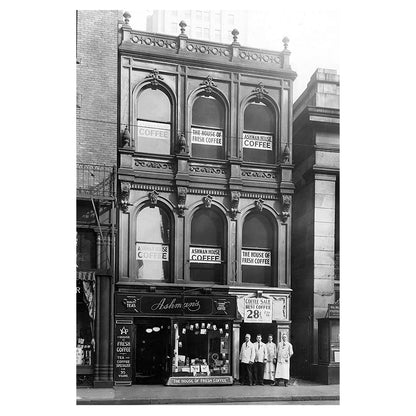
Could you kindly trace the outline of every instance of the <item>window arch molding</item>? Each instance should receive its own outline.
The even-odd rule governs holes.
[[[186,271],[184,280],[191,281],[191,271],[190,252],[190,247],[193,245],[191,240],[192,236],[192,227],[195,216],[199,211],[204,209],[215,211],[221,219],[223,229],[222,253],[221,278],[220,282],[201,281],[201,283],[206,283],[227,284],[227,272],[230,266],[230,252],[231,248],[229,243],[230,239],[230,219],[227,214],[227,210],[224,205],[212,199],[210,208],[206,208],[204,204],[200,200],[189,206],[189,210],[186,214],[185,229],[185,254],[184,258]]]
[[[129,116],[130,130],[133,138],[136,142],[138,139],[138,128],[137,121],[139,108],[138,101],[141,93],[148,89],[153,90],[158,90],[164,93],[170,101],[171,109],[170,113],[171,125],[170,150],[170,154],[174,154],[174,147],[176,138],[177,126],[177,98],[175,94],[168,84],[161,80],[157,80],[157,85],[154,86],[151,79],[144,79],[136,84],[132,90],[130,106],[132,110]]]
[[[255,285],[258,283],[248,283],[243,280],[242,250],[246,247],[243,246],[243,232],[245,223],[248,217],[254,214],[255,215],[264,216],[274,227],[273,234],[272,271],[271,281],[267,284],[275,287],[282,286],[281,281],[284,274],[285,267],[281,267],[285,264],[285,255],[282,251],[281,247],[284,230],[278,212],[271,206],[264,204],[261,212],[252,205],[247,206],[241,210],[241,216],[237,228],[237,262],[240,266],[237,274],[239,283],[251,285]],[[252,266],[244,266],[248,268]]]
[[[273,132],[274,136],[275,145],[274,160],[274,164],[279,161],[281,149],[280,148],[281,136],[280,132],[281,128],[281,110],[279,104],[270,96],[265,94],[261,100],[258,100],[256,93],[253,92],[247,96],[242,99],[240,103],[240,109],[238,117],[239,121],[238,138],[239,136],[240,140],[238,140],[237,147],[238,154],[242,160],[243,158],[243,153],[242,140],[244,129],[244,122],[245,112],[248,106],[252,103],[256,103],[260,102],[264,104],[268,107],[274,112],[275,120],[275,124]]]
[[[185,124],[187,133],[186,135],[188,144],[190,149],[192,145],[191,142],[192,114],[194,104],[197,99],[201,97],[212,97],[219,101],[223,105],[225,113],[224,116],[224,138],[225,142],[224,151],[224,159],[229,158],[231,150],[230,135],[230,110],[231,106],[229,101],[225,94],[217,87],[213,86],[210,87],[211,91],[208,95],[206,92],[206,87],[200,86],[195,89],[188,95],[187,102],[187,107]]]
[[[138,238],[137,231],[137,223],[139,218],[139,214],[146,208],[150,208],[151,206],[148,196],[147,195],[138,199],[133,205],[130,216],[128,225],[129,231],[129,248],[128,252],[129,270],[129,277],[131,281],[142,281],[136,279],[136,273],[137,263],[135,254],[136,252],[136,243]],[[176,218],[174,214],[175,207],[169,200],[164,197],[159,195],[155,208],[159,208],[167,215],[170,226],[169,247],[170,245],[168,279],[161,282],[172,283],[174,279],[175,255],[175,239],[177,227]],[[156,279],[142,279],[143,282],[155,280]]]

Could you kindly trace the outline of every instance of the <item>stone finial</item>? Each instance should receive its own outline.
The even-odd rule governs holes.
[[[122,134],[122,146],[125,147],[130,147],[131,145],[131,138],[130,133],[128,127],[128,125],[127,124]]]
[[[186,153],[186,138],[184,133],[182,132],[178,134],[177,141],[177,151],[179,154],[183,154]]]
[[[290,151],[287,143],[286,143],[282,156],[282,162],[285,163],[289,163],[290,155]]]
[[[286,35],[282,40],[282,41],[284,45],[284,49],[287,50],[288,44],[290,40]]]
[[[184,35],[185,33],[185,29],[187,26],[186,22],[183,20],[181,20],[179,24],[181,32],[181,35]]]
[[[238,40],[239,31],[235,28],[234,28],[231,33],[233,36],[233,42],[236,42],[234,43],[238,42],[237,38]]]
[[[131,14],[127,11],[125,11],[123,15],[124,19],[125,25],[129,25],[130,17],[131,19]]]

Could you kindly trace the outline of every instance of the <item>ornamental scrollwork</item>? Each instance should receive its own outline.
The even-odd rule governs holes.
[[[276,178],[276,174],[273,172],[267,172],[248,170],[242,170],[241,175],[244,177],[261,178],[270,179],[274,179]]]
[[[187,188],[185,187],[179,187],[177,188],[178,208],[178,212],[179,216],[184,216],[184,211],[187,209],[185,205],[186,204]]]
[[[209,194],[204,197],[203,196],[204,206],[207,208],[211,208],[212,204],[212,199],[213,199],[211,195]]]
[[[123,213],[127,213],[128,209],[128,205],[129,206],[133,205],[129,203],[129,200],[131,185],[129,182],[122,182],[120,186],[120,190],[119,203],[120,208]]]
[[[215,87],[216,89],[217,86],[213,80],[212,76],[210,75],[208,75],[206,79],[199,85],[204,85],[204,89],[205,95],[211,95],[213,91],[213,87]]]
[[[261,212],[263,210],[264,200],[261,198],[258,199],[254,202],[257,209]]]
[[[145,79],[150,79],[152,87],[155,88],[159,85],[159,81],[164,79],[159,73],[158,69],[156,68],[152,70],[152,73],[146,76]]]
[[[160,169],[173,170],[172,164],[170,163],[151,161],[146,161],[135,159],[135,166],[139,167],[156,169]]]
[[[257,102],[259,102],[264,99],[265,94],[269,94],[269,93],[265,88],[262,82],[259,82],[258,86],[254,89],[251,91],[255,93],[256,101]]]
[[[222,168],[209,167],[197,166],[192,165],[189,167],[189,171],[192,172],[199,173],[221,175],[225,175],[225,170]]]
[[[282,194],[281,197],[281,209],[282,221],[285,222],[290,215],[291,197],[291,196],[286,194]]]
[[[151,208],[152,207],[155,207],[157,205],[159,194],[156,190],[154,190],[148,194],[149,199]]]
[[[231,218],[234,220],[236,218],[238,211],[239,202],[241,194],[239,191],[232,191],[231,194],[231,207],[230,212]]]

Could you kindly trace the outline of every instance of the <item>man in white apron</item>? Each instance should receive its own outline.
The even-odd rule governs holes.
[[[270,381],[270,385],[274,382],[275,376],[275,367],[277,355],[277,347],[275,343],[273,341],[273,337],[270,333],[270,335],[268,335],[268,341],[266,344],[266,360],[264,372],[264,380]]]
[[[275,385],[279,386],[280,380],[281,378],[284,382],[285,388],[290,378],[290,359],[293,354],[293,348],[291,344],[287,340],[287,334],[283,332],[282,337],[282,341],[278,343],[277,350],[277,361],[275,377],[276,378]]]

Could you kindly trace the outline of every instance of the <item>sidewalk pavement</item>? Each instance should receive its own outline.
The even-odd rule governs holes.
[[[339,401],[340,397],[339,390],[339,385],[325,385],[303,380],[293,380],[288,387],[268,386],[244,386],[237,384],[230,386],[173,386],[151,385],[114,386],[113,388],[77,388],[77,405],[125,405],[174,404],[194,404],[215,403],[220,404],[230,403],[259,402],[284,401]]]

